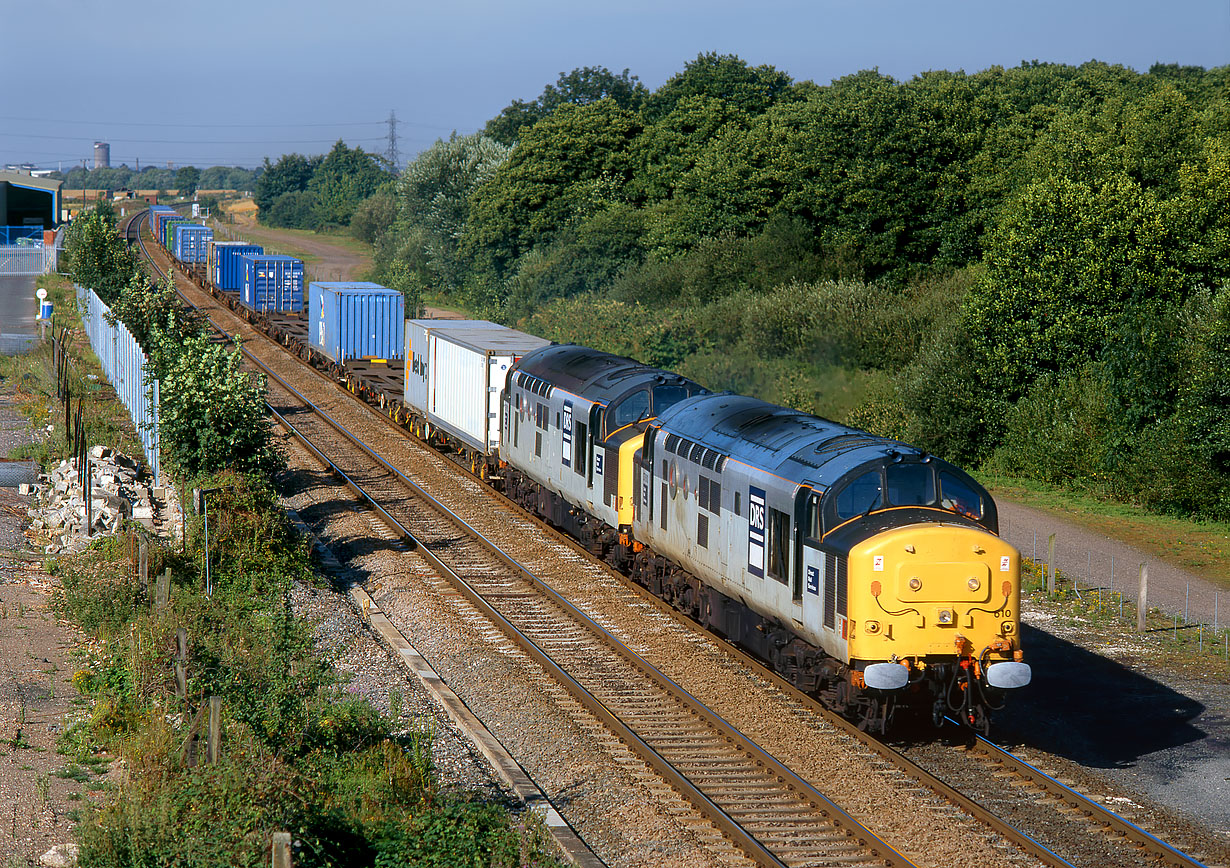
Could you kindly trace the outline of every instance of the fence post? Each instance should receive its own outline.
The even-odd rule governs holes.
[[[175,666],[176,691],[179,698],[187,698],[186,685],[187,633],[183,627],[177,629],[177,654]]]
[[[171,570],[168,566],[159,577],[157,582],[156,597],[156,609],[160,612],[164,612],[168,605],[169,599],[169,591],[171,576]]]
[[[1047,593],[1053,595],[1055,592],[1056,581],[1055,558],[1055,543],[1056,533],[1051,533],[1048,538],[1047,551],[1047,569],[1048,573],[1047,580]]]
[[[1136,628],[1137,632],[1143,632],[1145,628],[1145,622],[1147,610],[1148,574],[1148,569],[1147,564],[1142,563],[1140,567],[1139,590],[1137,614],[1137,624]]]
[[[216,765],[220,759],[221,713],[222,697],[212,695],[209,699],[209,717],[207,751],[207,763]]]
[[[291,851],[291,836],[289,832],[274,832],[272,846],[272,858],[271,862],[272,868],[292,868]]]
[[[149,566],[147,541],[144,536],[140,536],[138,546],[139,568],[139,579],[143,594],[148,600],[149,592],[149,581],[148,570]]]

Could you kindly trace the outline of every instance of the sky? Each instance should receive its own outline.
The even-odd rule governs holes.
[[[0,164],[28,162],[64,170],[91,158],[94,140],[110,142],[112,165],[259,165],[265,156],[325,153],[338,138],[369,151],[386,152],[390,112],[396,113],[398,149],[403,162],[452,132],[474,133],[514,99],[532,100],[562,73],[586,65],[628,70],[652,91],[702,53],[736,54],[752,65],[766,64],[819,84],[871,67],[902,81],[931,69],[975,71],[1033,60],[1078,64],[1094,59],[1145,71],[1156,62],[1213,67],[1230,64],[1230,0],[802,0],[627,0],[597,4],[588,0],[456,0],[426,4],[413,0],[300,0],[285,4],[264,0],[127,0],[60,0],[51,4],[6,0],[0,19],[0,50],[6,82],[0,88]]]

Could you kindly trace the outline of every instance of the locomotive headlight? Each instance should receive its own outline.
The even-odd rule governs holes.
[[[865,622],[865,631],[869,634],[878,634],[881,628],[879,622],[874,620],[869,620]]]
[[[911,590],[916,591],[920,590],[922,586],[921,580],[917,577],[912,577],[909,582],[909,586]]]
[[[951,625],[954,621],[953,611],[949,609],[940,609],[937,613],[937,622],[941,625]]]
[[[967,586],[970,591],[978,591],[980,587],[980,580],[975,576],[970,576],[967,582]]]

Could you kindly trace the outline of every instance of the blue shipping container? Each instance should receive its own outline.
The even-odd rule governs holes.
[[[213,239],[213,229],[201,224],[180,224],[175,226],[174,235],[174,255],[181,261],[187,263],[202,263],[206,262],[209,241]]]
[[[290,256],[261,254],[241,256],[243,275],[240,294],[241,303],[253,311],[298,312],[303,309],[304,264],[302,260]]]
[[[163,221],[163,235],[160,240],[163,247],[168,253],[173,253],[174,249],[174,227],[180,225],[191,224],[192,220],[177,215]]]
[[[166,206],[154,206],[150,208],[149,220],[149,224],[151,235],[156,239],[162,238],[162,224],[165,219],[174,216],[178,216],[174,210]]]
[[[164,243],[166,232],[166,225],[169,220],[176,219],[187,219],[172,209],[165,211],[159,211],[154,215],[155,237],[160,243]]]
[[[262,246],[240,242],[219,242],[215,241],[212,272],[209,279],[220,289],[234,291],[240,290],[243,284],[244,263],[242,257],[263,255],[264,251]]]
[[[400,292],[369,282],[312,282],[309,287],[309,317],[308,326],[309,344],[339,364],[351,359],[400,359],[404,357],[404,298]]]

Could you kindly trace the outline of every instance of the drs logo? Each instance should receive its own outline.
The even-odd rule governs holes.
[[[573,403],[566,400],[563,405],[563,411],[561,424],[562,438],[561,460],[564,467],[571,467],[573,458]]]
[[[750,485],[748,499],[748,572],[759,578],[763,578],[764,574],[765,540],[766,524],[766,494],[763,490]]]

